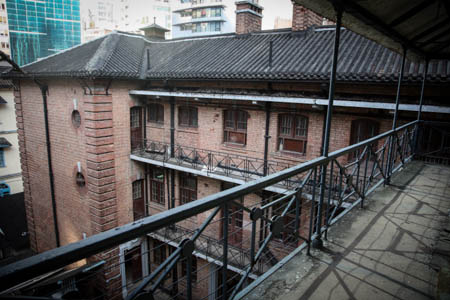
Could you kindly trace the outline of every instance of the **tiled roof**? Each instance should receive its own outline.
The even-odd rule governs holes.
[[[138,78],[141,73],[143,50],[146,42],[141,36],[136,36],[126,35],[115,32],[103,37],[69,49],[22,67],[25,72],[39,76],[59,76],[82,77],[94,76],[103,77],[115,77]]]
[[[297,33],[286,30],[240,35],[231,34],[220,36],[170,41],[152,42],[139,35],[132,35],[116,32],[41,60],[24,67],[24,70],[37,76],[85,76],[139,78],[144,79],[219,79],[242,80],[296,80],[319,81],[328,80],[333,46],[334,31],[327,28],[319,28]],[[338,80],[350,81],[394,82],[397,78],[401,60],[400,55],[348,30],[342,30],[338,69]],[[435,82],[450,82],[450,61],[432,61],[429,68],[429,79]],[[409,81],[419,81],[424,65],[407,61],[405,73],[405,79]],[[147,48],[150,54],[150,68],[145,70]],[[270,43],[272,43],[272,64],[269,63]]]

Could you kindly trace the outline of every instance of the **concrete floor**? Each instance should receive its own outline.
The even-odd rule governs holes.
[[[311,257],[306,256],[304,251],[298,255],[247,295],[245,299],[280,299],[284,300],[303,299],[435,299],[438,273],[431,268],[432,253],[443,226],[449,220],[450,196],[450,167],[426,165],[420,162],[412,162],[403,170],[395,175],[391,186],[381,187],[368,198],[364,209],[355,209],[342,219],[331,229],[323,251],[314,250]]]

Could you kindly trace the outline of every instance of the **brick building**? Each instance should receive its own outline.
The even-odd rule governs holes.
[[[237,19],[253,25],[235,34],[174,41],[155,40],[150,37],[116,32],[23,67],[25,74],[15,74],[16,85],[20,88],[15,94],[20,150],[31,245],[35,251],[40,252],[76,241],[221,191],[235,185],[271,174],[320,155],[324,122],[330,63],[334,29],[316,24],[322,19],[294,6],[294,29],[260,32],[261,7],[250,1],[239,1],[238,5],[245,5]],[[348,30],[342,30],[342,54],[339,59],[336,107],[331,134],[331,150],[354,144],[391,128],[400,55]],[[104,278],[111,293],[127,295],[134,284],[168,256],[179,241],[175,233],[191,232],[200,226],[207,214],[191,218],[173,227],[127,243],[95,258],[100,259],[115,256],[122,263],[105,271]],[[431,61],[424,112],[430,118],[441,119],[448,110],[440,107],[440,100],[450,95],[449,61]],[[193,266],[197,278],[209,278],[198,282],[194,291],[195,298],[205,298],[220,285],[220,265],[214,265],[216,254],[196,248]],[[401,122],[414,117],[423,64],[407,61],[404,87],[402,91]],[[249,248],[247,226],[251,222],[238,205],[230,207],[230,252],[243,253]],[[293,187],[287,183],[235,201],[250,207],[271,195],[275,198]],[[204,241],[219,244],[223,235],[218,214],[216,224],[203,233]],[[281,237],[279,247],[273,245],[266,268],[277,261],[277,254],[289,245],[289,237]],[[181,264],[169,281],[185,275],[187,269]],[[230,273],[237,274],[241,271],[237,262],[230,262]],[[353,55],[361,52],[372,55]],[[284,208],[282,203],[274,209]]]

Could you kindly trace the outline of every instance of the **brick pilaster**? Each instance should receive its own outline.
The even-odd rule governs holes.
[[[118,225],[117,218],[117,213],[115,183],[115,171],[114,148],[112,113],[112,96],[98,95],[96,96],[85,96],[84,101],[85,120],[84,121],[86,143],[87,175],[87,184],[90,201],[90,216],[91,220],[92,234],[99,233],[113,228]]]
[[[35,252],[39,251],[37,248],[36,233],[34,215],[32,198],[30,184],[30,178],[28,164],[28,158],[27,153],[25,133],[23,119],[22,96],[21,98],[20,82],[15,80],[14,85],[14,94],[15,108],[16,120],[18,131],[18,140],[20,156],[20,160],[23,180],[24,194],[25,209],[26,213],[27,222],[30,244],[31,249]]]

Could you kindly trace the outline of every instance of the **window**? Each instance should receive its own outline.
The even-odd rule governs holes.
[[[0,148],[0,167],[6,167],[6,164],[4,156],[4,149],[2,148]]]
[[[142,265],[141,248],[142,247],[138,246],[129,250],[125,250],[124,254],[126,279],[127,284],[133,284],[142,279]]]
[[[164,122],[164,106],[160,104],[153,103],[148,105],[148,122],[154,123],[158,123],[163,124]]]
[[[142,180],[137,180],[132,183],[132,188],[133,210],[133,214],[134,220],[138,220],[146,216],[145,209],[145,203],[143,193],[144,181]]]
[[[160,264],[166,260],[166,244],[162,242],[157,240],[153,240],[153,246],[154,244],[153,251],[153,262],[156,264]]]
[[[164,205],[165,204],[164,187],[164,177],[163,170],[161,169],[152,169],[151,172],[151,177],[150,181],[151,185],[151,196],[150,200],[153,202]]]
[[[308,118],[303,116],[297,115],[285,114],[279,116],[279,137],[278,146],[280,151],[290,151],[299,153],[306,154],[307,144],[308,122]]]
[[[185,204],[189,202],[197,200],[197,178],[190,174],[182,173],[181,172],[179,177],[180,181],[180,202],[181,204]]]
[[[228,110],[224,112],[224,142],[228,143],[232,143],[244,145],[246,144],[246,140],[247,124],[248,115],[246,111],[236,110]]]
[[[179,111],[178,109],[179,114],[178,116],[179,120],[179,124],[180,126],[191,127],[197,127],[198,125],[198,111],[196,107],[189,107],[185,106],[183,107],[179,107]]]
[[[192,283],[195,283],[197,280],[197,261],[196,257],[192,255],[191,257],[192,261],[191,268],[191,277]],[[187,260],[185,257],[182,261],[181,270],[181,277],[185,277],[187,274]]]
[[[352,121],[351,130],[350,145],[352,145],[368,139],[374,136],[378,135],[379,129],[379,123],[375,121],[368,119],[358,119]],[[358,150],[350,153],[348,158],[351,160],[357,158],[362,150],[363,149]]]

